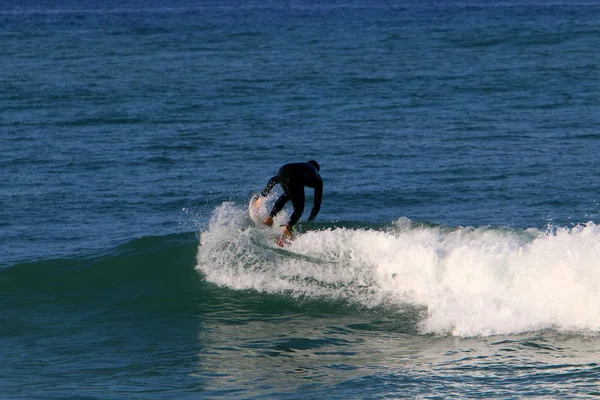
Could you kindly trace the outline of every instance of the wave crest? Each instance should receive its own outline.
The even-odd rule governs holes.
[[[254,228],[245,210],[232,203],[224,203],[214,211],[208,229],[201,234],[196,267],[210,282],[236,289],[252,289],[262,292],[348,301],[366,307],[414,307],[426,309],[418,328],[423,333],[446,334],[469,336],[507,334],[547,329],[594,332],[600,330],[600,305],[598,291],[600,284],[600,228],[592,222],[572,227],[550,227],[545,232],[535,229],[519,230],[488,227],[447,227],[418,224],[405,217],[383,227],[337,227],[331,224],[301,234],[284,250],[269,242],[266,231]]]

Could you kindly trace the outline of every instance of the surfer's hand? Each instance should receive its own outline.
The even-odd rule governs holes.
[[[268,226],[272,226],[273,224],[273,218],[272,216],[268,216],[266,219],[265,217],[264,224]]]

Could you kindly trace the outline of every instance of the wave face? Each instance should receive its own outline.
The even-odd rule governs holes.
[[[486,227],[449,227],[428,225],[402,218],[386,226],[352,226],[330,224],[320,225],[299,234],[294,242],[284,249],[277,248],[266,231],[255,228],[248,217],[246,210],[227,201],[215,210],[207,230],[201,233],[196,267],[209,282],[239,290],[250,289],[265,293],[290,295],[297,298],[313,298],[348,302],[365,308],[383,307],[420,310],[421,317],[417,327],[420,332],[444,335],[470,336],[508,334],[549,329],[592,332],[600,330],[600,306],[597,300],[600,283],[600,226],[590,223],[569,227],[549,226],[544,232],[534,228],[521,230]]]

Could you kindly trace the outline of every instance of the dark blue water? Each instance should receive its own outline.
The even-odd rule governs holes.
[[[368,2],[364,1],[224,2],[84,2],[40,0],[33,2],[4,1],[0,7],[0,302],[0,398],[358,398],[441,397],[482,398],[598,396],[600,307],[599,149],[600,5],[593,2],[491,1]],[[284,250],[273,246],[267,232],[255,228],[248,217],[247,202],[285,162],[318,159],[325,184],[323,205],[315,222],[300,221],[297,239]]]

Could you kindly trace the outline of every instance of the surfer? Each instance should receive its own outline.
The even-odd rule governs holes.
[[[270,179],[259,197],[254,204],[256,208],[260,206],[263,197],[267,196],[276,184],[280,184],[284,190],[284,194],[279,197],[269,215],[264,221],[265,225],[272,226],[274,217],[280,212],[288,201],[291,200],[293,205],[294,210],[287,224],[283,226],[283,230],[282,239],[292,240],[292,227],[297,223],[304,211],[305,199],[304,187],[309,187],[314,189],[314,202],[312,210],[308,220],[313,220],[317,215],[320,209],[322,197],[323,182],[319,173],[320,169],[320,165],[314,159],[307,162],[285,164],[279,169],[278,174]]]

